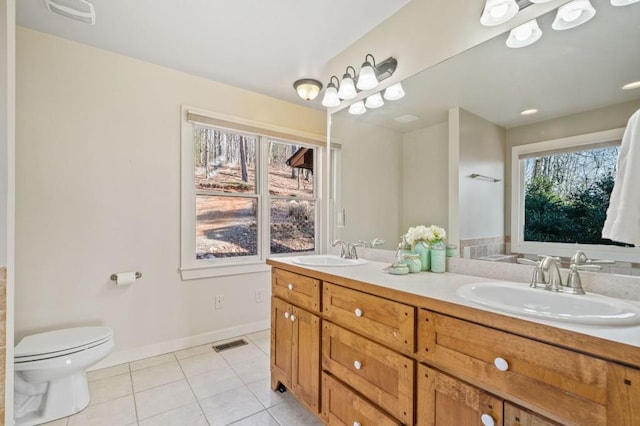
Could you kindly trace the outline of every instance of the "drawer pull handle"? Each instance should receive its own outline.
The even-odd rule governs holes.
[[[296,320],[296,316],[292,314],[290,317],[290,319],[292,322]]]
[[[292,291],[294,287],[292,283],[289,283],[288,286],[288,290]]]
[[[494,426],[495,424],[495,422],[492,416],[488,414],[483,414],[481,417],[481,421],[483,425],[484,426]]]
[[[509,369],[509,365],[507,361],[504,359],[500,357],[496,357],[494,361],[494,364],[497,369],[501,371],[506,371]]]
[[[360,361],[356,360],[355,362],[354,360],[354,367],[356,370],[360,370],[362,367],[362,363]]]
[[[357,318],[358,317],[362,317],[363,313],[362,309],[356,308],[354,312]]]
[[[288,319],[290,315],[291,314],[287,311],[285,311],[284,316],[287,320]]]
[[[361,426],[361,423],[357,421],[354,421],[353,424],[353,426]]]

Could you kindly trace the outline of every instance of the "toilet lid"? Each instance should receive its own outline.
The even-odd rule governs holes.
[[[112,338],[113,334],[113,330],[108,327],[78,327],[47,332],[24,337],[16,346],[14,350],[14,358],[27,357],[38,355],[44,355],[48,354],[53,355],[60,352],[66,352],[72,349],[93,344],[94,343]]]

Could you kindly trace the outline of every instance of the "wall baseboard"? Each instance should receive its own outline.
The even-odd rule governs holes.
[[[140,347],[118,351],[112,353],[100,362],[88,369],[88,371],[96,370],[138,360],[168,353],[188,348],[231,338],[237,337],[259,331],[265,330],[270,328],[270,320],[263,320],[256,322],[186,337],[152,344]]]

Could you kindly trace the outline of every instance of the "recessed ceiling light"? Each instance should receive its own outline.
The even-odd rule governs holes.
[[[631,82],[622,86],[622,89],[625,90],[629,90],[636,89],[640,88],[640,81],[634,81],[636,82]]]
[[[400,123],[407,123],[419,120],[420,119],[416,116],[408,114],[409,115],[405,115],[395,118],[394,120]]]
[[[524,116],[531,115],[538,113],[538,109],[528,109],[520,112],[520,114]]]

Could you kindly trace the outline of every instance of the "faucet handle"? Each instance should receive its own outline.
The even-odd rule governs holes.
[[[592,266],[595,266],[599,269],[596,265],[579,265],[572,263],[570,266],[570,270],[567,278],[567,282],[565,286],[562,291],[566,293],[575,294],[585,294],[583,287],[582,289],[581,279],[577,269],[583,269],[587,266],[590,267],[585,269],[591,269]]]
[[[596,260],[588,258],[584,252],[580,250],[578,250],[571,259],[571,264],[582,265],[588,265],[609,264],[613,264],[617,263],[613,260],[606,260],[604,259],[600,260]]]
[[[536,261],[524,258],[518,258],[517,262],[522,264],[534,266],[535,267],[533,276],[530,285],[531,288],[537,288],[540,286],[545,287],[548,283],[547,278],[544,270],[542,267],[542,260]]]

